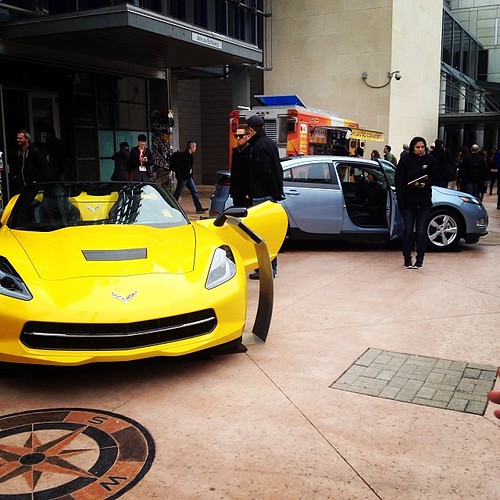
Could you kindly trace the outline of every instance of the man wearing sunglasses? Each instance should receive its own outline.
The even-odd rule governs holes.
[[[233,204],[237,207],[247,207],[252,206],[252,201],[250,193],[250,174],[251,162],[250,153],[251,149],[248,144],[249,134],[249,128],[245,125],[239,125],[234,136],[237,141],[237,145],[232,154],[231,169],[230,194],[233,200]]]

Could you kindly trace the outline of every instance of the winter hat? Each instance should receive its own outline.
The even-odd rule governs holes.
[[[248,126],[254,130],[260,128],[264,126],[264,121],[261,117],[257,115],[252,115],[247,121]]]

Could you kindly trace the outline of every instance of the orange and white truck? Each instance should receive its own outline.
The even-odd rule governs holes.
[[[342,118],[330,112],[306,106],[297,95],[260,95],[255,97],[260,105],[252,108],[242,108],[231,111],[230,116],[229,138],[230,152],[237,146],[234,134],[239,124],[244,123],[251,116],[256,114],[262,117],[265,123],[266,135],[276,143],[281,157],[304,155],[327,154],[345,154],[354,155],[357,147],[368,141],[383,142],[384,137],[382,132],[360,128],[359,123],[355,121]]]

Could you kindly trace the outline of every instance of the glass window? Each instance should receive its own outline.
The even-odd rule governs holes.
[[[143,79],[131,77],[123,77],[116,80],[116,100],[118,101],[136,103],[146,103],[146,89],[145,80]]]
[[[147,117],[146,108],[144,104],[117,103],[115,108],[116,110],[116,128],[120,129],[147,130]]]
[[[330,184],[332,181],[330,173],[329,163],[325,162],[326,163],[317,163],[305,164],[290,168],[284,171],[284,181],[295,182],[318,183]]]

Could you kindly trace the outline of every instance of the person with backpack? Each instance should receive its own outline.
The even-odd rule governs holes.
[[[471,154],[467,157],[464,158],[459,168],[458,176],[460,184],[460,190],[473,196],[480,198],[482,187],[488,178],[488,170],[485,159],[480,153],[479,145],[475,144],[471,146]]]

